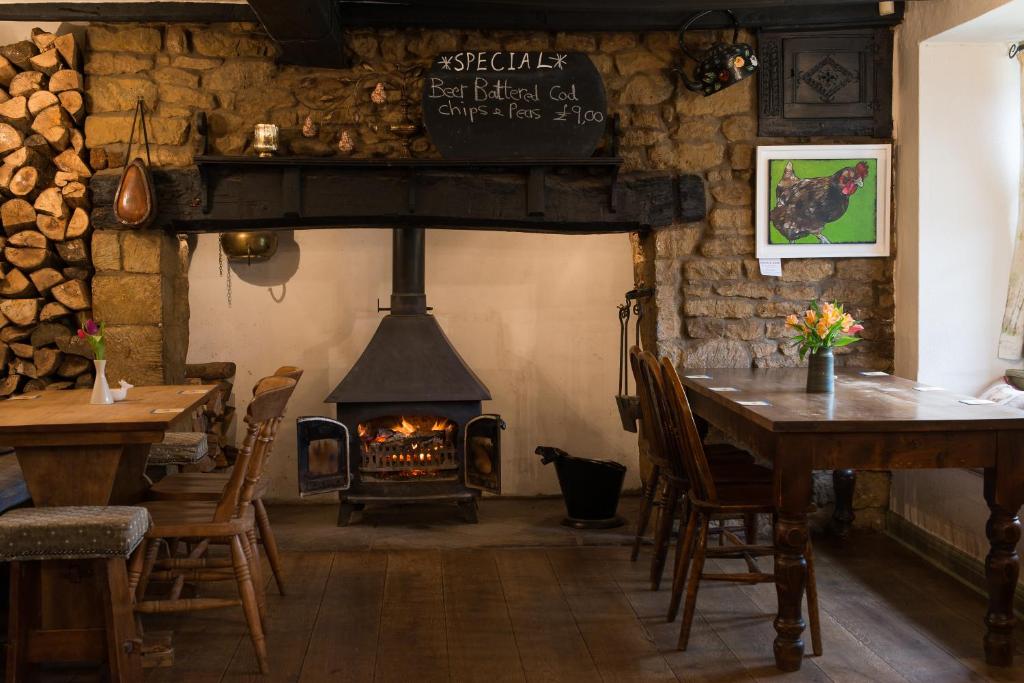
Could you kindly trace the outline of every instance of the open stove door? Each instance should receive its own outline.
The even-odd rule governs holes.
[[[349,429],[342,423],[326,417],[314,416],[297,418],[298,466],[298,479],[300,496],[304,497],[323,493],[348,490],[352,484],[349,445]]]
[[[464,434],[464,482],[467,487],[499,494],[501,489],[501,433],[506,427],[506,423],[497,414],[483,414],[472,419],[465,425]]]

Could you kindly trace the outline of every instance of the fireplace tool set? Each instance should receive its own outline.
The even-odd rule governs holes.
[[[634,344],[641,345],[640,327],[645,313],[646,302],[654,293],[653,288],[644,287],[642,282],[625,294],[624,302],[618,306],[618,318],[620,326],[620,337],[618,384],[618,389],[615,399],[624,431],[637,433],[637,421],[639,417],[639,402],[637,397],[629,394],[629,378],[630,374],[629,355],[629,333],[631,317],[635,315],[634,334]]]

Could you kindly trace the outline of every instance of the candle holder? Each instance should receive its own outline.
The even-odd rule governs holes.
[[[277,125],[265,123],[255,124],[253,147],[256,151],[259,157],[264,158],[272,157],[279,147],[279,129]]]

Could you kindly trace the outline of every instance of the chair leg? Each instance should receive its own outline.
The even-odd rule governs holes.
[[[757,545],[757,515],[753,513],[746,513],[744,516],[745,540],[746,544],[751,545]]]
[[[283,570],[276,541],[264,503],[260,497],[256,497],[253,501],[256,521],[261,539],[280,595],[286,595],[284,581]]]
[[[688,578],[684,611],[677,647],[681,651],[687,649],[690,632],[695,612],[695,608],[698,590],[704,566],[708,537],[709,517],[700,513],[698,522],[700,526],[690,574]]]
[[[260,673],[265,674],[269,673],[266,642],[259,613],[256,594],[243,546],[248,542],[240,536],[233,536],[230,541],[230,551],[238,588],[256,657],[259,664]]]
[[[818,600],[812,543],[809,539],[805,553],[807,566],[807,591],[808,615],[812,644],[812,651],[815,656],[821,656],[823,652]]]
[[[265,595],[265,583],[262,576],[262,567],[258,550],[258,544],[256,538],[255,529],[248,531],[244,540],[243,549],[250,567],[250,572],[256,594],[260,617],[265,629],[267,614]]]
[[[129,591],[133,594],[135,593],[139,584],[142,574],[149,540],[144,538],[130,559],[128,569],[127,576]]]
[[[113,558],[98,562],[105,577],[104,590],[104,613],[106,629],[107,651],[107,662],[110,680],[120,683],[134,683],[142,681],[142,641],[136,632],[131,595],[129,590],[125,562],[123,558]]]
[[[161,540],[154,538],[145,540],[146,546],[142,570],[135,593],[137,602],[144,599],[152,571],[155,565],[161,546]]]
[[[641,544],[649,523],[653,507],[654,500],[658,487],[660,476],[660,466],[656,465],[652,467],[649,483],[645,488],[643,495],[642,503],[637,524],[636,532],[630,557],[631,562],[637,560]]]
[[[39,563],[27,563],[14,561],[10,563],[10,583],[6,670],[5,680],[11,683],[22,683],[34,679],[34,668],[27,658],[29,634],[35,625],[34,621],[39,612],[40,605],[39,584]]]
[[[655,591],[659,590],[666,562],[668,547],[671,536],[671,531],[679,501],[682,492],[673,484],[669,483],[666,487],[664,499],[660,511],[654,544],[654,553],[650,570],[651,590]]]
[[[693,552],[693,545],[698,513],[696,509],[691,506],[684,534],[680,537],[678,547],[682,551],[678,554],[673,576],[673,581],[671,597],[667,618],[667,622],[673,622],[677,616],[685,585],[690,562]]]

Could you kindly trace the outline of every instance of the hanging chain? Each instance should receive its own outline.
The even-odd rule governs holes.
[[[218,268],[220,277],[224,277],[225,273],[225,266],[224,262],[225,258],[222,243],[218,237]],[[232,281],[230,263],[227,269],[226,298],[229,309],[232,307]]]

